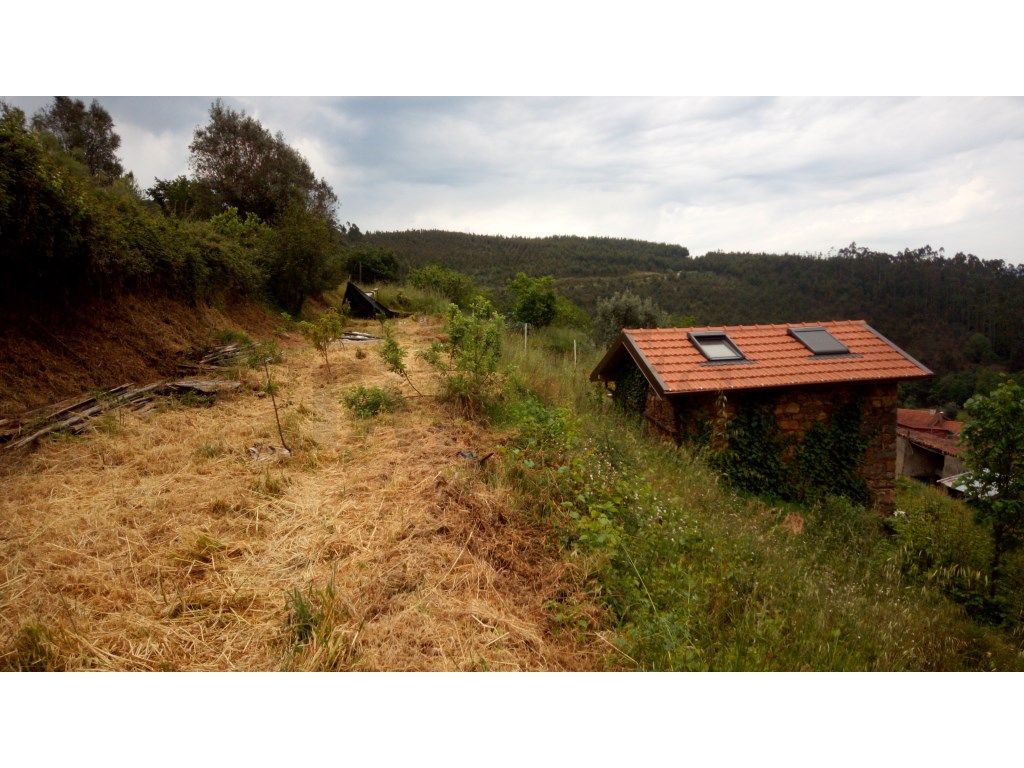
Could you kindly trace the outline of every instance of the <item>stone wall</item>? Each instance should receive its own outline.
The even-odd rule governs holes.
[[[721,409],[729,419],[741,408],[767,404],[772,407],[781,433],[792,438],[792,445],[782,459],[788,460],[814,424],[830,419],[839,408],[856,398],[862,402],[862,431],[868,442],[859,470],[871,492],[875,508],[886,515],[893,510],[896,472],[896,422],[897,386],[895,382],[818,385],[765,390],[726,392],[722,402],[718,393],[700,393],[662,398],[652,388],[648,392],[644,414],[656,433],[677,440],[709,439],[713,445],[721,437],[715,427]]]

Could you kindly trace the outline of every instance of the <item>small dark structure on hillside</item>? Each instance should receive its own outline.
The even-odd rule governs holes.
[[[375,318],[381,315],[391,319],[399,315],[396,312],[382,305],[371,295],[363,291],[352,282],[348,282],[345,289],[344,300],[349,304],[351,316],[365,318]]]
[[[836,321],[818,324],[741,326],[624,330],[590,376],[609,385],[618,401],[641,412],[654,430],[677,441],[709,435],[709,428],[719,417],[731,418],[746,408],[767,407],[774,415],[779,431],[791,447],[781,458],[787,462],[815,424],[831,420],[843,406],[855,402],[860,404],[861,434],[867,445],[856,473],[866,482],[876,508],[885,513],[892,511],[896,472],[896,414],[898,381],[932,376],[932,372],[863,321]]]

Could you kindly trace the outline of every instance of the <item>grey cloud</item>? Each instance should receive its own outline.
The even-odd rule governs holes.
[[[1024,213],[1024,99],[765,98],[679,99],[625,98],[484,98],[228,98],[227,103],[247,110],[300,149],[336,189],[343,204],[338,216],[368,229],[432,227],[522,235],[568,233],[638,237],[683,243],[696,253],[715,248],[821,252],[852,241],[890,250],[926,243],[1019,262]],[[191,131],[204,121],[211,98],[115,98],[102,98],[123,134],[122,157],[141,180],[185,171]],[[45,100],[12,99],[32,111]]]

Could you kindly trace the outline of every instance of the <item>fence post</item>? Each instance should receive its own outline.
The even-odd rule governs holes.
[[[575,338],[573,341],[573,359],[574,369],[577,365],[577,343]]]
[[[524,322],[524,328],[523,326],[524,336],[524,352],[528,351],[527,350],[528,332],[528,328],[529,324]]]

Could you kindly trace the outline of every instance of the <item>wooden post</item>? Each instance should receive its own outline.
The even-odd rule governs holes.
[[[577,343],[575,339],[573,341],[573,359],[574,369],[577,365]]]
[[[528,351],[527,350],[528,336],[528,323],[524,323],[524,352]]]

